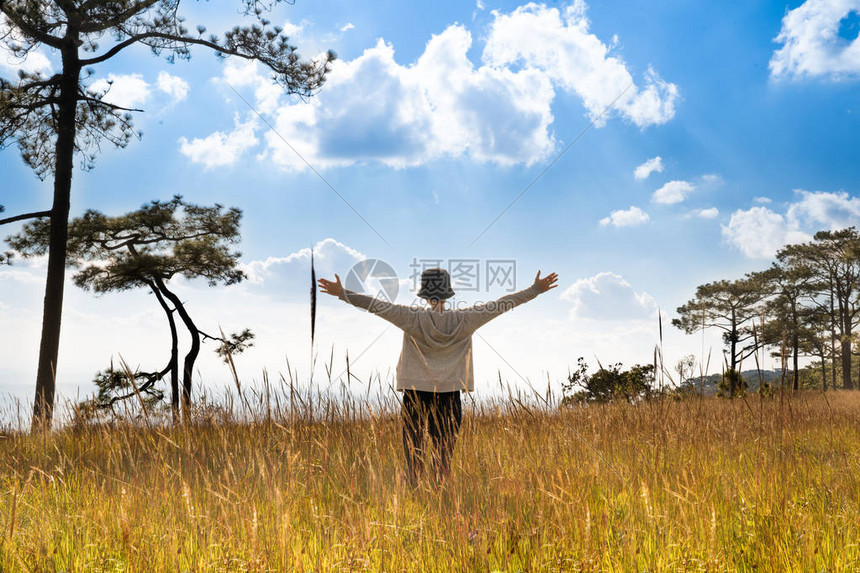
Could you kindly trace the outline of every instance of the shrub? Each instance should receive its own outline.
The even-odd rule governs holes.
[[[594,374],[587,374],[588,366],[581,356],[577,363],[577,369],[568,376],[568,382],[562,386],[564,395],[562,405],[570,405],[576,403],[604,403],[621,398],[631,403],[650,398],[653,392],[653,385],[655,381],[654,365],[634,365],[628,371],[623,371],[620,362],[605,368],[601,366]]]

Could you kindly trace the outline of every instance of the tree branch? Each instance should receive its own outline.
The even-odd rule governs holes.
[[[107,250],[117,250],[124,247],[154,244],[164,241],[176,242],[200,238],[218,234],[213,231],[202,231],[202,232],[185,235],[170,236],[163,234],[156,234],[152,239],[141,239],[139,234],[129,237],[113,237],[100,241],[96,241],[101,247]],[[114,245],[110,244],[111,241],[121,240],[122,242]]]
[[[150,38],[158,38],[175,42],[201,45],[212,49],[223,54],[241,57],[247,59],[259,59],[259,57],[253,54],[248,54],[234,50],[229,49],[216,43],[200,38],[193,38],[152,31],[132,36],[115,46],[102,55],[79,61],[82,67],[93,65],[109,59],[122,50],[142,40]]]
[[[55,97],[49,97],[27,104],[23,104],[9,103],[6,107],[11,110],[24,110],[25,113],[19,113],[15,115],[16,119],[24,116],[38,109],[50,105],[58,104],[59,99]]]
[[[62,48],[64,41],[63,39],[45,33],[31,26],[18,16],[14,8],[6,6],[4,2],[0,2],[0,12],[6,15],[9,21],[27,35],[42,43],[58,49]]]
[[[160,1],[158,0],[143,0],[133,4],[127,9],[116,14],[111,18],[105,20],[97,24],[83,25],[80,29],[82,33],[87,33],[101,32],[125,22],[135,14],[147,10]],[[93,5],[99,2],[90,0],[82,7],[82,11],[93,9]]]
[[[0,219],[0,225],[6,224],[28,219],[44,217],[51,217],[51,210],[47,211],[43,211],[24,214],[2,219]]]
[[[97,105],[102,105],[109,108],[114,111],[118,110],[122,111],[131,112],[142,112],[145,110],[134,108],[127,108],[114,104],[109,103],[99,99],[88,96],[83,95],[79,95],[77,100]]]
[[[34,88],[40,88],[45,87],[58,86],[62,76],[59,74],[55,74],[49,78],[42,80],[17,85],[14,89],[22,91],[28,91]]]
[[[112,397],[108,402],[101,402],[97,404],[98,407],[103,408],[109,408],[116,402],[131,398],[140,393],[147,392],[157,381],[162,380],[165,375],[170,372],[170,364],[166,368],[159,372],[140,372],[133,374],[133,378],[146,378],[146,382],[139,387],[136,392],[132,392],[122,395]]]

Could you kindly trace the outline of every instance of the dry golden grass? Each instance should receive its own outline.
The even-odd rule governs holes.
[[[412,491],[403,480],[400,424],[390,405],[378,412],[356,401],[336,411],[333,404],[316,403],[316,421],[283,415],[244,424],[223,419],[184,428],[142,424],[63,430],[47,436],[11,435],[0,440],[0,571],[839,571],[860,570],[860,393],[849,392],[735,400],[701,399],[558,409],[525,405],[517,399],[467,409],[450,480],[441,488],[428,481]]]

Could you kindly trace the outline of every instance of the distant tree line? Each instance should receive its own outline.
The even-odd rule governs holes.
[[[723,332],[724,354],[723,392],[732,398],[745,390],[745,383],[740,373],[743,363],[755,358],[761,350],[782,360],[783,370],[790,374],[790,384],[795,391],[805,385],[829,389],[860,389],[860,369],[857,358],[860,354],[856,332],[860,321],[860,235],[853,226],[842,230],[817,232],[811,241],[782,247],[769,268],[747,274],[737,280],[722,280],[698,286],[694,298],[677,308],[678,317],[672,320],[673,325],[689,334],[712,328]],[[802,371],[799,364],[803,357],[812,358],[812,366]]]

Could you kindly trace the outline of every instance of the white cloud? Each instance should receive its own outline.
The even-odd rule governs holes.
[[[562,292],[560,297],[573,303],[570,313],[571,319],[615,320],[649,320],[656,316],[657,304],[654,298],[646,293],[637,293],[633,288],[622,276],[609,272],[600,272],[592,277],[578,280]]]
[[[630,85],[629,90],[619,99],[613,111],[619,113],[640,127],[664,123],[673,117],[678,94],[677,86],[662,80],[650,66],[645,75],[644,86],[637,86],[620,56],[610,54],[610,48],[589,30],[590,22],[586,15],[587,6],[583,0],[576,0],[561,10],[534,3],[519,7],[509,14],[493,11],[494,18],[482,58],[487,65],[495,67],[522,65],[540,70],[551,78],[554,84],[565,91],[577,94],[582,100],[591,117],[595,118]]]
[[[860,226],[860,198],[849,196],[847,192],[841,191],[832,193],[824,192],[811,192],[803,190],[796,191],[801,197],[800,201],[794,203],[789,206],[787,212],[787,219],[798,226],[807,228],[835,230],[852,226]]]
[[[176,102],[185,99],[190,89],[188,83],[180,77],[171,75],[164,71],[160,71],[157,80],[157,86],[159,90],[173,97]]]
[[[310,263],[311,249],[306,247],[282,257],[269,257],[264,260],[251,261],[240,266],[248,277],[246,288],[254,296],[261,294],[281,301],[286,297],[304,300],[308,294],[310,283]],[[346,288],[368,293],[388,292],[392,285],[389,278],[365,276],[377,259],[367,257],[360,251],[332,238],[327,238],[315,244],[313,252],[316,277],[334,280],[337,273]],[[410,291],[415,285],[414,278],[405,273],[397,280],[399,300],[411,299]],[[366,266],[351,275],[349,274],[356,264],[363,261]],[[382,260],[382,264],[390,264]]]
[[[261,66],[255,61],[251,60],[229,59],[223,69],[223,80],[235,89],[243,87],[250,87],[254,89],[255,107],[260,113],[273,113],[277,108],[283,91],[281,87],[270,78],[271,74],[264,75],[260,70]]]
[[[773,257],[779,248],[787,244],[802,242],[810,239],[809,235],[805,234],[779,214],[772,211],[766,207],[753,207],[748,210],[738,210],[733,213],[728,224],[722,226],[722,234],[725,239],[749,258],[758,259],[767,259]]]
[[[550,106],[553,94],[549,80],[535,70],[512,71],[485,67],[475,69],[465,55],[473,39],[463,26],[452,26],[428,42],[425,52],[413,66],[406,67],[395,63],[393,47],[381,41],[351,62],[336,62],[325,89],[308,104],[282,106],[277,114],[276,129],[314,166],[350,165],[358,161],[375,160],[394,167],[417,165],[439,157],[468,155],[474,160],[501,164],[532,163],[547,156],[555,144],[547,129],[552,121]],[[288,168],[303,169],[305,164],[275,135],[269,132],[266,136],[273,162]]]
[[[252,119],[242,123],[238,114],[234,117],[235,127],[230,133],[215,132],[204,138],[195,138],[190,142],[184,137],[179,138],[180,152],[190,158],[194,163],[202,163],[208,168],[231,165],[237,161],[244,151],[260,142],[255,135],[256,127],[256,122]]]
[[[108,91],[101,99],[108,103],[127,108],[133,108],[144,103],[150,95],[150,87],[141,74],[116,75],[111,73],[105,78],[94,81],[88,89],[93,92],[100,93]]]
[[[18,70],[30,73],[34,73],[41,72],[45,74],[50,74],[52,70],[52,66],[48,57],[41,50],[34,50],[24,58],[17,58],[13,55],[4,51],[0,50],[0,70],[5,70],[11,72],[10,76],[13,75],[17,77]],[[11,80],[11,77],[6,78]]]
[[[354,24],[350,23],[347,23],[347,24],[340,28],[341,33],[342,32],[345,32],[351,30],[355,28]]]
[[[631,206],[628,210],[618,210],[614,211],[607,217],[599,221],[602,226],[612,225],[616,227],[631,226],[642,224],[649,220],[649,215],[641,209],[635,206]]]
[[[32,257],[34,258],[16,260],[14,265],[4,266],[0,267],[0,283],[7,281],[18,283],[24,285],[44,285],[45,281],[45,272],[47,265],[47,256]]]
[[[532,164],[551,156],[557,144],[550,128],[554,120],[550,107],[558,92],[569,92],[581,97],[590,115],[597,116],[633,79],[622,60],[608,53],[610,49],[589,31],[582,1],[563,11],[533,3],[509,13],[492,12],[494,17],[482,55],[482,65],[476,66],[467,58],[474,37],[463,25],[453,24],[427,42],[424,52],[412,65],[397,63],[393,46],[381,39],[355,59],[335,61],[324,89],[308,102],[280,100],[282,91],[263,76],[255,63],[227,63],[223,78],[235,87],[254,87],[257,106],[263,113],[271,113],[276,130],[314,167],[344,166],[371,161],[394,167],[417,166],[444,156],[505,165]],[[672,117],[678,88],[662,81],[649,69],[642,85],[632,87],[612,112],[640,126],[662,123]],[[277,135],[267,132],[265,158],[287,169],[305,170],[306,165]]]
[[[304,21],[300,24],[295,24],[287,20],[282,26],[282,32],[285,36],[291,37],[299,35],[304,29],[305,25]]]
[[[665,184],[653,193],[652,197],[652,201],[656,203],[667,204],[673,204],[681,202],[687,197],[687,195],[696,189],[694,185],[686,181],[680,180],[674,180]]]
[[[9,72],[3,74],[8,81],[16,78],[19,70],[29,73],[39,73],[50,74],[52,70],[51,62],[44,50],[37,48],[32,49],[25,57],[17,57],[9,49],[10,45],[23,46],[27,40],[15,29],[11,27],[5,14],[0,13],[0,72]]]
[[[713,219],[719,216],[719,210],[715,206],[710,208],[702,209],[695,211],[696,216],[705,219]]]
[[[656,156],[656,157],[649,159],[634,169],[634,175],[635,179],[640,180],[646,179],[651,173],[655,172],[659,173],[663,171],[664,168],[661,156]]]
[[[772,199],[762,196],[758,196],[753,198],[753,202],[755,203],[762,204],[768,204],[772,202]]]
[[[311,248],[303,248],[284,257],[269,257],[265,259],[242,264],[241,268],[247,274],[249,283],[256,285],[270,285],[274,281],[280,282],[284,280],[284,275],[293,274],[297,271],[291,270],[294,263],[309,264],[311,253]],[[313,251],[315,268],[318,276],[328,276],[321,273],[329,273],[333,276],[336,271],[344,279],[346,273],[354,263],[366,257],[361,252],[332,238],[326,238],[315,245]],[[300,274],[304,278],[304,267]]]
[[[831,192],[796,190],[799,200],[788,204],[784,215],[762,206],[754,207],[747,210],[739,210],[732,214],[728,225],[722,226],[722,233],[727,242],[751,258],[770,258],[784,245],[811,240],[813,234],[821,230],[836,230],[851,226],[860,227],[860,198],[850,196],[846,191]]]
[[[775,51],[769,64],[771,76],[778,79],[785,78],[819,77],[824,76],[837,80],[847,77],[856,77],[860,72],[860,39],[847,40],[839,35],[840,22],[852,14],[860,13],[860,0],[808,0],[800,6],[787,12],[782,21],[782,27],[775,41],[781,43],[782,47]]]
[[[234,88],[250,86],[256,86],[266,79],[261,75],[256,61],[233,58],[226,61],[223,70],[223,79]]]

